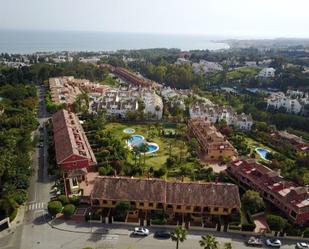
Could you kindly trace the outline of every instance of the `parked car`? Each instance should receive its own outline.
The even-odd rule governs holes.
[[[272,247],[280,248],[282,244],[280,240],[278,239],[267,239],[266,241],[266,245]]]
[[[160,231],[156,231],[154,235],[155,238],[164,238],[169,239],[171,236],[170,232],[166,230],[162,230]]]
[[[297,249],[309,249],[309,244],[304,242],[298,242],[295,247]]]
[[[141,227],[135,227],[133,234],[135,235],[144,236],[148,236],[149,234],[149,230],[145,228]]]
[[[252,236],[252,237],[249,238],[246,243],[248,247],[249,246],[262,247],[263,245],[262,240],[260,238]]]

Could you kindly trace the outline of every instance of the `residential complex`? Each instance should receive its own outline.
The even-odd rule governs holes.
[[[86,92],[93,96],[102,95],[109,87],[100,84],[91,82],[85,79],[76,79],[72,76],[63,76],[65,77],[49,78],[49,87],[53,103],[58,104],[66,104],[68,105],[73,104],[79,94]]]
[[[239,211],[241,204],[237,185],[226,183],[211,183],[183,182],[169,181],[161,179],[145,179],[121,177],[115,177],[103,176],[96,178],[91,196],[91,206],[97,208],[102,208],[108,210],[113,209],[120,201],[129,201],[131,208],[128,218],[132,219],[140,217],[142,212],[147,219],[151,218],[147,215],[156,210],[163,211],[168,215],[168,219],[172,219],[178,216],[191,215],[190,219],[202,221],[206,216],[217,215],[229,215],[235,212]],[[111,213],[109,211],[103,212],[104,213]]]
[[[253,160],[241,160],[232,162],[227,170],[241,182],[259,193],[266,200],[270,202],[278,208],[294,223],[300,225],[306,225],[309,221],[309,191],[308,186],[299,186],[292,182],[285,179],[277,172],[273,171],[265,166],[256,162],[257,161]]]
[[[127,86],[123,87],[107,90],[104,95],[100,98],[96,99],[92,104],[92,110],[97,111],[103,108],[106,110],[108,115],[113,115],[119,118],[126,118],[127,112],[134,112],[138,111],[139,105],[139,101],[143,102],[144,106],[143,111],[147,118],[148,119],[161,119],[163,112],[163,103],[161,97],[157,95],[155,91],[149,88],[138,87],[134,86]]]
[[[222,107],[215,105],[210,105],[206,103],[197,103],[195,104],[194,104],[190,107],[189,112],[191,118],[199,118],[197,117],[205,118],[208,120],[213,124],[214,124],[223,120],[225,120],[227,124],[227,125],[232,126],[239,129],[247,130],[251,130],[251,129],[253,122],[251,115],[246,115],[245,113],[239,114],[235,113],[230,107]]]
[[[298,114],[304,113],[304,107],[309,104],[309,97],[308,93],[301,95],[296,95],[294,92],[296,91],[288,91],[286,95],[282,92],[277,92],[271,93],[269,97],[267,99],[267,108],[273,107],[271,108],[278,109],[283,108],[287,112],[291,113]]]
[[[188,128],[189,136],[196,138],[199,144],[201,153],[201,157],[206,160],[222,160],[225,158],[235,159],[238,155],[236,150],[226,138],[212,125],[210,121],[205,118],[193,118],[188,121]]]
[[[276,70],[274,68],[270,67],[268,68],[264,68],[259,72],[258,76],[261,78],[274,78],[275,76],[275,74]]]
[[[222,71],[223,69],[223,68],[220,64],[216,62],[212,62],[203,60],[200,60],[199,63],[192,63],[192,69],[194,73],[199,74],[206,74],[212,72],[218,71]]]
[[[286,131],[277,131],[273,133],[270,136],[279,138],[285,142],[291,144],[296,152],[300,152],[309,153],[309,143],[302,138]]]
[[[66,195],[77,194],[83,194],[79,192],[79,182],[84,180],[90,167],[98,163],[83,129],[77,116],[73,113],[63,109],[59,111],[52,116],[52,120],[56,158],[56,162],[63,174],[65,185]]]

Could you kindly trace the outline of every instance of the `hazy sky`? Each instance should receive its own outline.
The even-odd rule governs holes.
[[[309,0],[0,0],[0,29],[43,30],[68,30],[130,32],[167,33],[196,34],[232,36],[283,37],[309,37]]]

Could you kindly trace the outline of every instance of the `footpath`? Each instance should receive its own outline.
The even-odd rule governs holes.
[[[14,220],[10,223],[10,227],[0,232],[0,239],[7,236],[8,235],[14,232],[15,232],[18,227],[23,225],[25,212],[25,206],[19,206],[17,214]]]

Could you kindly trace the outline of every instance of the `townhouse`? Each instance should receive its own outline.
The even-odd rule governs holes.
[[[90,198],[92,207],[105,209],[105,213],[113,213],[109,211],[114,209],[119,202],[126,201],[130,203],[130,210],[127,214],[133,218],[137,218],[143,213],[145,218],[150,213],[156,211],[164,211],[167,215],[169,220],[179,216],[200,217],[201,220],[205,216],[225,216],[230,215],[239,211],[241,206],[238,188],[236,185],[228,183],[211,183],[185,182],[169,181],[161,179],[153,179],[149,178],[145,179],[136,178],[120,177],[100,176],[96,178]]]
[[[203,159],[206,160],[222,161],[225,158],[229,158],[233,160],[237,158],[238,154],[236,150],[226,138],[219,132],[217,130],[211,123],[207,118],[199,117],[188,120],[188,133],[189,137],[194,137],[198,141],[200,149],[200,154]]]
[[[91,167],[97,164],[95,156],[90,145],[83,129],[77,116],[73,113],[63,109],[59,111],[52,116],[52,121],[54,138],[54,142],[56,158],[56,162],[63,175],[65,190],[66,195],[75,195],[73,194],[81,195],[80,188],[80,182],[81,182],[87,179],[87,174]]]
[[[232,162],[227,169],[228,172],[238,180],[252,189],[260,193],[263,198],[273,204],[283,212],[289,220],[296,224],[304,226],[309,223],[309,191],[308,186],[300,186],[283,178],[280,174],[257,162],[253,158],[248,160],[240,160]]]

